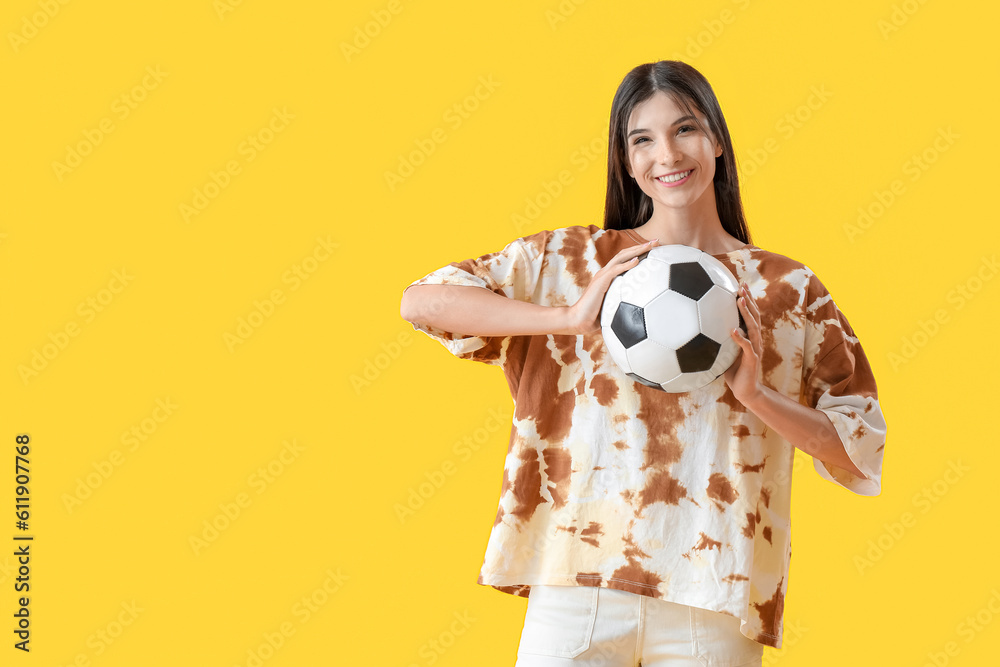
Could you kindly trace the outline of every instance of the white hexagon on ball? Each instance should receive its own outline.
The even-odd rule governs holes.
[[[675,350],[694,338],[700,332],[698,303],[676,292],[663,291],[643,308],[646,325],[647,337],[670,349]]]
[[[637,266],[616,277],[615,282],[621,282],[620,299],[629,303],[643,307],[667,288],[669,281],[669,265],[653,258],[651,250],[646,258],[640,261]],[[628,279],[618,280],[628,274]]]
[[[630,367],[630,371],[656,384],[661,384],[672,379],[681,374],[674,350],[648,338],[627,349],[626,354]],[[637,368],[642,368],[644,372],[637,372]]]
[[[732,308],[735,299],[734,295],[717,286],[713,286],[697,303],[696,307],[699,313],[700,325],[700,331],[717,342],[724,343],[730,340],[729,332],[739,325],[739,319],[738,312]]]

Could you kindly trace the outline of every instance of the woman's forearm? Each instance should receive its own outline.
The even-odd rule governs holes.
[[[569,322],[569,308],[543,306],[506,297],[483,287],[448,285],[414,285],[405,289],[401,302],[400,314],[406,321],[422,324],[455,334],[483,336],[562,334],[576,335]]]
[[[806,406],[768,387],[764,387],[752,401],[745,402],[746,406],[766,424],[794,446],[817,459],[844,469],[859,477],[867,479],[866,475],[851,461],[838,434],[829,417],[820,410]]]
[[[401,302],[401,316],[409,322],[422,324],[451,333],[478,336],[539,335],[553,334],[570,335],[588,334],[600,329],[600,314],[605,294],[614,278],[637,265],[640,255],[656,245],[657,240],[624,248],[595,273],[577,301],[572,306],[544,306],[507,297],[483,287],[463,285],[412,285],[405,289]]]

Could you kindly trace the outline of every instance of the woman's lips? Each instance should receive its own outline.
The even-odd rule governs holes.
[[[675,179],[677,174],[684,174],[684,176],[677,180],[665,181],[661,179],[664,177],[658,177],[653,180],[655,180],[662,185],[666,187],[673,187],[685,183],[693,172],[693,169],[690,169],[685,172],[676,172],[673,174],[665,175]]]

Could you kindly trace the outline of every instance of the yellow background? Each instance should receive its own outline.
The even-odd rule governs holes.
[[[783,650],[765,652],[765,665],[988,665],[1000,648],[1000,576],[996,569],[996,312],[1000,287],[990,267],[996,248],[996,7],[971,1],[615,3],[593,0],[473,4],[462,2],[173,2],[10,0],[2,9],[3,195],[0,199],[1,371],[0,471],[0,665],[513,665],[526,601],[475,584],[502,479],[511,402],[500,370],[457,360],[399,318],[399,297],[406,284],[451,261],[478,256],[536,230],[602,222],[608,113],[615,88],[628,70],[643,62],[680,57],[704,72],[720,99],[740,159],[744,200],[754,243],[808,264],[827,285],[862,341],[875,372],[889,429],[881,496],[862,499],[817,477],[806,458],[794,481],[794,546]],[[31,436],[31,653],[14,650],[14,437]],[[542,196],[565,169],[572,176],[555,198]],[[237,344],[230,338],[247,319],[256,323]],[[66,172],[70,149],[88,153]],[[403,160],[414,170],[390,186]],[[858,208],[876,213],[860,227]]]

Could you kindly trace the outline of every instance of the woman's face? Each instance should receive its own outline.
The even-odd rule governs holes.
[[[706,196],[714,198],[713,180],[715,172],[715,158],[722,154],[722,145],[711,135],[706,117],[695,109],[700,126],[664,92],[657,91],[652,97],[637,105],[631,113],[626,130],[626,141],[628,161],[627,169],[644,193],[652,199],[654,208],[665,207],[677,209],[694,208]]]

